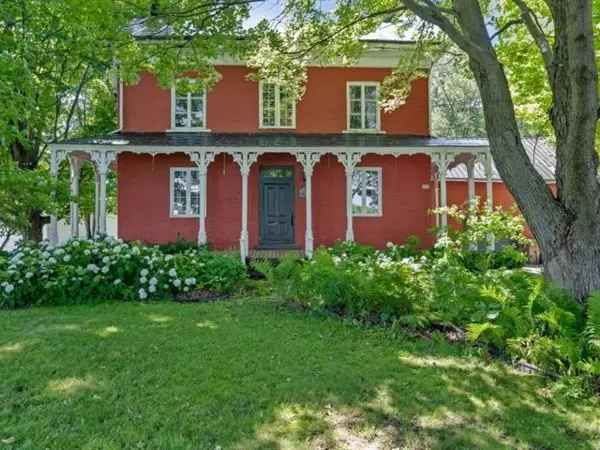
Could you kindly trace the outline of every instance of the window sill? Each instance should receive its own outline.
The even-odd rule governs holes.
[[[353,214],[353,218],[379,218],[383,217],[383,214],[381,213],[377,214]]]
[[[381,130],[365,129],[353,129],[349,130],[343,130],[342,133],[347,134],[386,134],[386,131]]]
[[[198,215],[172,215],[172,213],[169,217],[171,218],[169,219],[200,219],[200,216]]]
[[[259,130],[285,130],[294,131],[296,130],[296,126],[283,127],[273,126],[259,126]]]
[[[211,132],[211,130],[206,128],[173,128],[165,130],[167,133],[194,132]]]

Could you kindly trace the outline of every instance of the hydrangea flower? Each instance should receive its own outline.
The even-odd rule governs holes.
[[[149,284],[152,286],[155,286],[158,282],[157,278],[153,277],[149,280]]]
[[[63,261],[65,262],[69,262],[71,260],[71,256],[70,255],[66,255],[63,257]]]
[[[141,284],[145,284],[147,282],[147,278],[145,277],[141,277],[139,281],[140,281]]]
[[[102,261],[105,265],[106,264],[110,262],[110,258],[108,256],[104,256],[102,259]]]
[[[151,285],[148,287],[148,291],[151,293],[157,292],[156,291],[156,287],[155,285]]]
[[[33,277],[33,273],[31,272],[27,272],[25,275],[26,279],[29,279]]]
[[[121,284],[121,280],[119,279],[115,279],[113,282],[114,285],[117,285]]]
[[[174,268],[173,268],[169,270],[168,274],[172,277],[176,277],[177,275],[176,269]]]
[[[105,274],[109,272],[109,268],[108,266],[104,266],[101,271],[104,275]]]
[[[6,294],[9,294],[14,291],[14,285],[9,283],[6,283],[4,287],[4,290]]]
[[[149,273],[149,271],[145,268],[141,270],[140,274],[142,277],[146,277]]]
[[[145,290],[145,289],[142,288],[138,290],[138,295],[141,300],[142,300],[146,299],[148,295],[147,294]]]
[[[173,285],[178,288],[181,286],[181,281],[180,279],[176,279],[174,280],[173,281]]]
[[[99,271],[99,267],[94,264],[88,264],[87,269],[89,271],[94,273],[98,273]]]

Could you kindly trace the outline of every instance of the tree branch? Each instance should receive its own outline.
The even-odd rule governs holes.
[[[482,47],[478,45],[455,26],[444,14],[447,9],[438,7],[430,0],[402,0],[405,6],[416,15],[422,19],[436,26],[446,33],[451,40],[470,56],[475,59],[480,61],[486,57],[487,53]],[[452,15],[457,15],[454,10]]]
[[[384,10],[381,10],[358,18],[343,26],[337,29],[333,32],[314,42],[304,49],[288,52],[283,52],[284,54],[289,55],[301,56],[305,55],[317,47],[321,46],[334,37],[342,32],[351,28],[363,21],[368,20],[385,15],[393,14],[399,12],[405,11],[407,8],[401,7]]]
[[[553,70],[552,68],[554,57],[553,51],[543,30],[536,15],[523,0],[513,0],[519,8],[521,12],[521,17],[531,35],[539,48],[543,58],[545,67],[550,79],[552,79]]]
[[[522,24],[524,20],[520,19],[513,19],[508,22],[504,25],[490,37],[490,41],[495,41],[493,40],[502,34],[502,33],[511,27],[515,25]]]

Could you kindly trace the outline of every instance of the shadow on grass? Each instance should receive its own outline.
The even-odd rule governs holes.
[[[2,328],[5,319],[0,314],[0,348],[8,348],[18,341],[24,351],[4,352],[4,360],[14,364],[0,364],[0,439],[14,438],[17,448],[68,448],[74,441],[84,448],[127,448],[142,443],[145,448],[376,448],[597,448],[600,437],[598,415],[591,406],[569,405],[539,395],[540,379],[515,373],[501,365],[487,365],[458,347],[442,343],[394,339],[381,330],[363,329],[289,310],[271,302],[248,300],[206,305],[159,304],[155,305],[123,304],[34,310],[10,315],[10,326]]]

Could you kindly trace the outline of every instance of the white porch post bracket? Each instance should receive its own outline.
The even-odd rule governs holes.
[[[307,258],[312,258],[314,251],[314,239],[312,223],[312,178],[314,167],[320,159],[322,155],[321,152],[309,151],[302,151],[297,153],[296,154],[296,158],[304,168],[305,178],[306,218],[305,245],[305,253]]]
[[[242,179],[242,225],[240,237],[240,255],[242,262],[245,262],[249,254],[248,218],[248,178],[251,167],[257,160],[260,154],[261,153],[255,151],[249,152],[241,152],[232,152],[231,154],[235,162],[239,165]]]
[[[96,233],[99,235],[106,235],[106,189],[107,175],[111,164],[116,158],[116,151],[109,151],[97,150],[90,153],[91,160],[94,162],[97,178],[98,209],[96,215],[98,221],[96,227]]]
[[[486,208],[488,212],[492,212],[494,210],[493,191],[493,161],[491,153],[488,151],[485,155],[484,163],[486,180]],[[493,234],[490,234],[489,239],[489,250],[494,252],[495,248],[495,238]]]
[[[67,151],[60,149],[51,149],[51,156],[50,169],[52,177],[57,178],[61,162],[67,157]],[[48,238],[51,245],[54,246],[58,245],[58,220],[56,214],[50,214],[50,222],[48,232]]]
[[[203,245],[208,242],[206,228],[207,206],[207,173],[209,164],[214,161],[216,154],[214,151],[194,151],[192,152],[188,152],[189,157],[197,166],[199,170],[200,193],[199,216],[199,227],[197,240],[199,245]]]
[[[440,201],[439,208],[447,208],[448,204],[447,191],[447,173],[449,165],[454,159],[455,155],[453,153],[445,152],[436,152],[431,155],[432,160],[436,165],[438,169],[438,177],[440,184]],[[446,232],[448,225],[448,216],[447,211],[443,210],[441,214],[440,219],[440,225],[442,229],[442,233]]]
[[[346,206],[347,218],[346,241],[354,241],[353,221],[352,200],[352,181],[355,168],[360,162],[364,153],[353,151],[347,151],[345,152],[341,152],[336,154],[338,161],[344,165],[346,176]]]
[[[79,237],[79,202],[75,199],[79,196],[80,190],[80,184],[81,160],[77,157],[73,155],[69,155],[71,184],[70,187],[70,193],[72,198],[70,204],[70,218],[71,238]]]

